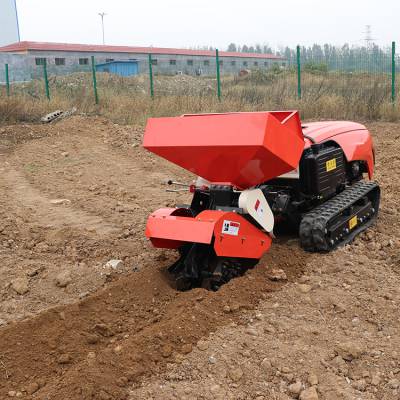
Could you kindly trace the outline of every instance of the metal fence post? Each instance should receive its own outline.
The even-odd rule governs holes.
[[[10,96],[10,90],[9,73],[9,67],[7,63],[5,65],[5,74],[6,84],[6,88],[7,96]]]
[[[221,100],[221,90],[220,73],[220,69],[219,56],[219,52],[217,48],[216,50],[216,66],[217,84],[217,92],[218,100]]]
[[[300,101],[301,99],[301,71],[300,52],[300,47],[301,46],[297,45],[296,50],[297,69],[297,97]]]
[[[396,50],[395,47],[395,43],[393,40],[392,44],[392,48],[391,73],[391,100],[394,106],[396,98],[396,90],[395,86],[396,82],[396,65],[395,54]]]
[[[99,104],[99,100],[98,96],[97,85],[96,73],[95,62],[94,56],[91,56],[92,77],[93,81],[93,87],[95,100],[95,104]]]
[[[49,86],[47,70],[47,61],[45,57],[43,60],[43,73],[45,84],[45,90],[47,99],[50,100],[50,95]]]
[[[150,93],[152,100],[154,97],[154,88],[153,77],[152,60],[152,56],[150,52],[148,55],[149,71],[150,89]]]

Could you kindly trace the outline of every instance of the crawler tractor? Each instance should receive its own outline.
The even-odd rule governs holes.
[[[363,125],[352,122],[315,122],[302,125],[297,111],[276,111],[215,114],[187,115],[169,118],[152,118],[147,121],[143,144],[146,149],[195,174],[197,178],[189,188],[193,195],[191,204],[157,210],[148,217],[146,235],[155,247],[179,250],[180,257],[169,269],[176,279],[178,289],[186,290],[196,286],[215,290],[235,276],[239,276],[255,265],[269,248],[274,235],[274,226],[288,225],[297,228],[300,244],[304,250],[312,252],[327,252],[347,243],[373,223],[378,213],[380,194],[379,186],[371,180],[374,168],[374,151],[370,133]]]

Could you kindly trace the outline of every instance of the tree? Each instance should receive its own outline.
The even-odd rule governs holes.
[[[237,47],[235,43],[230,43],[228,46],[227,51],[230,52],[235,52],[237,51]]]
[[[266,54],[273,54],[272,48],[267,44],[264,44],[263,47],[263,53]]]
[[[296,60],[295,50],[294,52],[294,50],[289,48],[290,47],[285,47],[285,48],[283,51],[283,55],[287,60],[289,65],[291,65],[295,64]]]

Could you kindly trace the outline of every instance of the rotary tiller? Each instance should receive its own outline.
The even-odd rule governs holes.
[[[374,151],[370,133],[363,125],[352,122],[315,122],[302,125],[297,111],[275,111],[190,115],[168,118],[152,118],[147,121],[143,144],[146,149],[188,170],[198,177],[190,187],[193,196],[191,204],[173,208],[162,208],[149,215],[145,233],[155,247],[179,250],[180,257],[169,269],[176,279],[178,289],[185,290],[195,287],[204,287],[215,290],[233,277],[238,276],[256,264],[271,245],[274,225],[287,224],[298,229],[301,246],[307,251],[325,252],[347,243],[374,221],[378,213],[380,193],[379,185],[371,181],[374,167]]]

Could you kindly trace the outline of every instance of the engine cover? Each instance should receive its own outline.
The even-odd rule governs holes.
[[[331,146],[327,147],[320,144],[314,144],[303,156],[300,162],[300,176],[301,192],[307,195],[322,198],[328,197],[336,193],[338,187],[344,184],[346,175],[344,154],[341,148]]]

